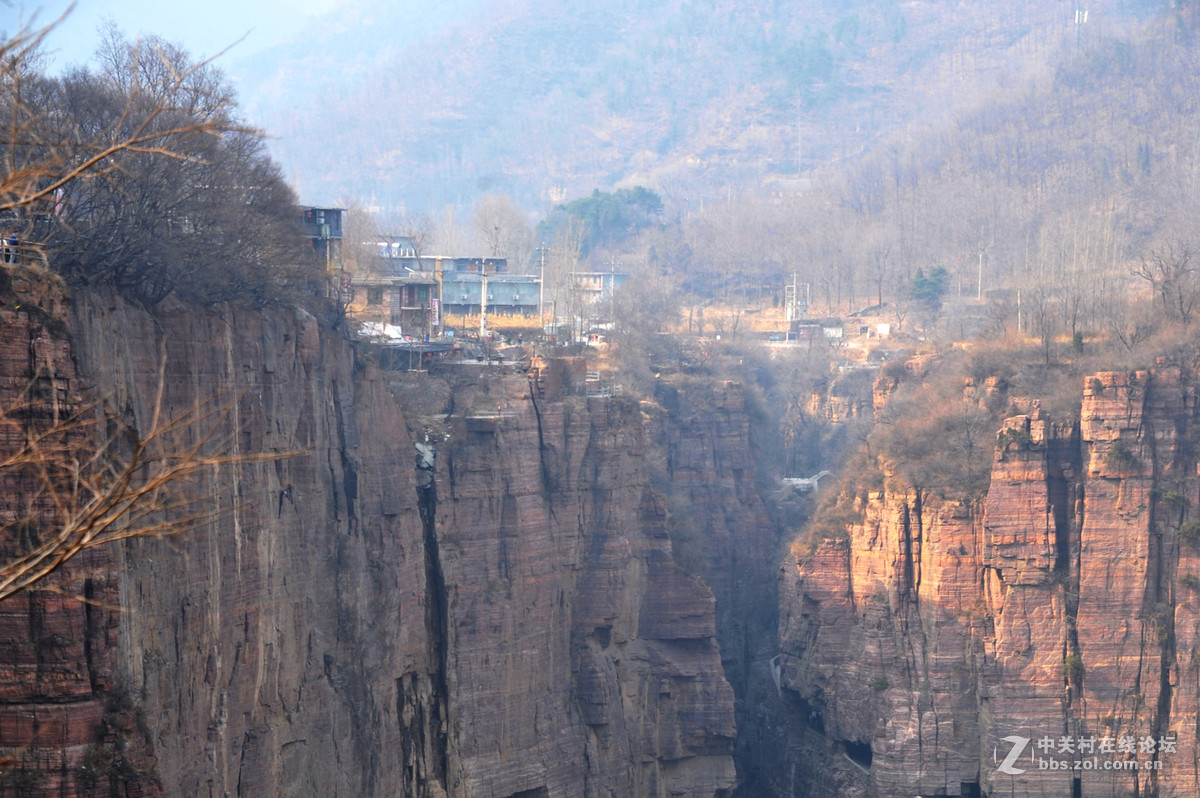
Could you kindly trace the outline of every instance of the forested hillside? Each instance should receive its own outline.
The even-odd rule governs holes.
[[[1079,25],[1074,3],[947,3],[864,0],[736,3],[725,0],[661,3],[623,0],[598,6],[578,1],[457,3],[438,18],[459,20],[435,30],[409,7],[350,10],[295,51],[274,54],[257,85],[244,89],[255,119],[276,135],[275,153],[291,170],[304,198],[325,203],[345,195],[372,197],[382,206],[436,211],[449,202],[468,206],[480,193],[505,191],[532,210],[620,184],[644,184],[660,192],[669,205],[692,209],[737,194],[793,193],[797,178],[832,164],[850,163],[899,132],[921,126],[978,103],[994,88],[1021,86],[1060,59],[1066,42],[1087,48],[1106,37],[1122,36],[1162,2],[1094,2]],[[356,76],[349,89],[327,78],[334,73]]]
[[[945,269],[945,301],[991,295],[991,323],[1004,326],[1016,316],[1017,289],[1024,290],[1024,327],[1063,325],[1068,333],[1106,330],[1120,337],[1138,324],[1126,307],[1132,285],[1159,288],[1166,277],[1131,272],[1177,267],[1191,274],[1186,257],[1197,248],[1190,220],[1200,189],[1200,140],[1196,136],[1200,79],[1194,15],[1174,14],[1159,18],[1135,37],[1104,39],[1071,49],[1063,60],[1022,83],[995,90],[979,107],[913,133],[894,135],[846,171],[828,172],[813,192],[782,201],[742,200],[711,208],[685,226],[692,281],[727,291],[754,292],[761,283],[778,286],[793,270],[813,286],[814,297],[829,308],[845,310],[911,294],[917,270]]]

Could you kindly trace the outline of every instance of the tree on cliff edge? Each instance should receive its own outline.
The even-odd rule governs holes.
[[[70,9],[47,26],[35,27],[23,24],[16,32],[0,40],[0,107],[3,111],[3,127],[0,137],[4,150],[0,178],[0,211],[15,211],[49,199],[72,181],[115,169],[113,158],[124,152],[156,153],[175,158],[172,138],[191,133],[218,135],[226,129],[225,121],[215,118],[183,119],[173,116],[175,109],[165,102],[142,103],[136,92],[128,92],[126,105],[117,112],[123,126],[105,130],[95,126],[55,127],[67,120],[60,116],[46,116],[40,106],[29,102],[46,88],[41,66],[40,50],[49,34],[70,14]],[[172,83],[179,89],[208,64],[204,62],[173,76]],[[163,118],[174,119],[176,124],[158,124]]]
[[[151,306],[173,292],[194,303],[237,301],[260,305],[292,288],[313,291],[320,280],[319,268],[304,244],[296,198],[262,145],[262,134],[239,121],[232,87],[210,60],[195,62],[182,49],[155,37],[131,42],[111,27],[97,55],[97,68],[74,68],[58,79],[44,74],[38,49],[57,23],[38,29],[23,28],[0,44],[0,147],[0,222],[24,244],[26,257],[34,248],[72,284],[107,284]]]

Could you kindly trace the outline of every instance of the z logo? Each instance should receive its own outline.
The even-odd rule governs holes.
[[[1021,768],[1017,768],[1013,766],[1030,742],[1030,738],[1018,736],[1009,736],[1002,738],[1002,741],[1011,743],[1012,747],[1008,754],[998,766],[998,771],[1010,775],[1019,775],[1026,771]],[[994,761],[998,761],[998,754],[997,749],[994,749]]]

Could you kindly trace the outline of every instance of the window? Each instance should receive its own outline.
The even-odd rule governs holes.
[[[368,288],[367,293],[367,305],[380,305],[383,301],[383,288]]]

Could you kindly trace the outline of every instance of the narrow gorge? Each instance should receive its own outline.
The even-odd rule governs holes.
[[[771,502],[780,481],[762,454],[776,422],[742,374],[658,381],[650,397],[588,396],[583,359],[533,356],[520,365],[469,364],[417,373],[382,371],[365,350],[302,310],[165,307],[152,314],[104,292],[69,295],[52,280],[8,269],[0,286],[4,401],[37,419],[95,406],[143,435],[152,429],[160,386],[163,417],[192,419],[178,431],[182,443],[209,436],[236,460],[175,488],[214,511],[214,520],[185,535],[137,538],[83,553],[45,582],[2,603],[0,750],[7,757],[0,794],[74,796],[310,795],[517,798],[804,796],[1190,796],[1200,792],[1195,741],[1200,722],[1200,579],[1196,366],[1164,361],[1142,372],[1101,372],[1083,382],[1081,421],[1055,420],[1034,401],[1002,423],[984,496],[959,502],[891,480],[863,482],[842,532],[799,547]],[[1153,752],[1103,755],[1160,762],[1150,770],[1040,770],[1036,759],[1106,739],[1153,740]],[[6,480],[9,513],[22,484]],[[1027,740],[1015,766],[1012,739]]]

